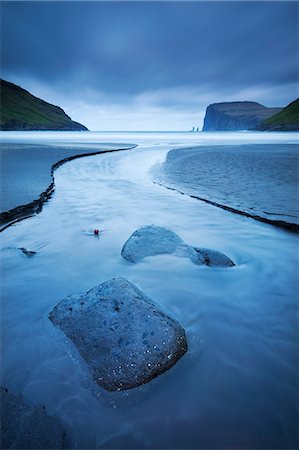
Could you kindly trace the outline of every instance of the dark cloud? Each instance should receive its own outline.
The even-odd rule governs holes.
[[[162,102],[169,105],[173,101],[160,95],[163,90],[184,90],[226,94],[256,87],[272,86],[286,90],[298,79],[298,45],[297,40],[298,6],[295,2],[2,2],[2,76],[14,80],[33,80],[67,95],[89,95],[96,101],[124,101],[148,92],[158,92]],[[270,104],[278,104],[274,97]]]

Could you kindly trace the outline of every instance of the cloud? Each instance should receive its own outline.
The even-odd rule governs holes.
[[[26,88],[36,95],[61,106],[76,120],[81,121],[91,128],[114,129],[134,126],[146,129],[151,126],[167,129],[182,129],[189,128],[202,118],[206,106],[213,102],[229,100],[254,100],[270,105],[286,104],[297,95],[296,84],[298,80],[297,39],[298,4],[292,2],[68,2],[2,2],[2,76]]]

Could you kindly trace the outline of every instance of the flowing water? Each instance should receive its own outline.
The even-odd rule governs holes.
[[[5,134],[6,141],[71,144],[87,141],[95,147],[101,142],[134,142],[140,145],[132,150],[78,159],[61,166],[55,173],[55,192],[40,214],[6,229],[0,236],[2,245],[1,262],[2,293],[1,316],[2,350],[1,383],[13,393],[21,393],[29,404],[45,404],[48,414],[58,417],[66,431],[66,449],[114,448],[119,449],[182,449],[215,448],[282,449],[298,447],[298,377],[298,235],[217,208],[153,183],[153,169],[164,162],[168,151],[176,147],[231,144],[296,143],[295,133],[192,133],[154,134],[46,133]],[[64,296],[87,290],[115,276],[123,276],[169,310],[186,329],[189,349],[173,368],[144,386],[123,392],[110,393],[94,384],[86,367],[73,345],[48,319],[49,312]],[[120,253],[123,244],[135,229],[144,224],[154,224],[171,228],[190,244],[221,250],[237,264],[232,268],[215,268],[194,265],[189,260],[169,255],[148,258],[137,264],[132,264],[122,259]],[[31,259],[19,251],[19,246],[38,252]],[[89,232],[97,227],[103,232],[98,239]]]

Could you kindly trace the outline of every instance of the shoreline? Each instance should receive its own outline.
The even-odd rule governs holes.
[[[233,213],[246,217],[265,223],[269,224],[293,233],[299,234],[299,225],[291,223],[285,221],[275,220],[268,219],[257,215],[252,215],[248,212],[239,210],[229,206],[225,205],[197,196],[183,192],[176,188],[168,186],[154,180],[154,183],[169,190],[174,191],[178,193],[200,201],[204,202],[208,204]]]
[[[29,203],[17,206],[9,210],[0,213],[0,233],[12,225],[30,217],[41,212],[44,204],[50,199],[55,190],[55,184],[54,173],[57,168],[66,163],[75,159],[106,153],[109,153],[133,149],[137,147],[137,143],[132,146],[126,148],[122,148],[94,151],[86,153],[82,153],[69,156],[58,161],[51,165],[50,176],[52,180],[46,189],[41,193],[40,193],[38,198],[34,200]]]
[[[163,187],[227,211],[284,229],[291,232],[299,233],[297,198],[298,181],[296,168],[298,167],[298,156],[297,147],[292,142],[278,143],[258,142],[253,144],[247,143],[190,147],[172,150],[168,153],[165,161],[158,172],[155,181]]]
[[[169,447],[168,433],[157,435],[157,423],[163,423],[163,417],[170,417],[173,423],[180,423],[182,407],[195,426],[202,417],[206,419],[198,436],[194,434],[194,447],[204,448],[207,441],[216,448],[221,448],[220,440],[229,447],[229,438],[215,438],[206,424],[221,421],[224,416],[228,417],[233,431],[249,423],[253,448],[260,445],[261,416],[267,436],[274,419],[286,431],[277,437],[277,445],[283,445],[287,436],[291,446],[297,423],[293,413],[295,406],[293,377],[296,366],[296,324],[293,319],[296,306],[296,272],[298,235],[282,231],[192,200],[153,184],[150,169],[164,160],[169,144],[158,147],[150,144],[131,151],[76,161],[55,172],[55,195],[44,208],[42,214],[3,233],[2,265],[4,269],[3,296],[6,300],[3,310],[3,338],[6,343],[2,360],[2,383],[9,391],[24,393],[31,403],[44,405],[62,423],[68,423],[67,442],[71,448],[112,447],[123,439],[127,441],[127,427],[119,429],[119,423],[132,423],[132,429],[141,431],[133,441],[134,447],[142,447],[143,431],[150,437],[149,445]],[[48,316],[57,303],[71,295],[83,293],[115,277],[124,277],[170,312],[183,326],[190,343],[189,350],[172,369],[150,382],[146,387],[121,393],[110,393],[94,383],[85,362],[69,340],[49,322]],[[128,238],[138,227],[154,223],[176,233],[192,246],[217,249],[237,263],[235,268],[198,267],[180,254],[150,257],[137,264],[122,259],[121,250]],[[180,430],[173,438],[184,447],[186,433]],[[136,401],[147,412],[142,421],[136,411]],[[20,246],[37,253],[31,259],[20,250]],[[225,388],[225,396],[214,395],[222,381]],[[91,233],[95,227],[104,232],[98,238]],[[215,407],[210,415],[210,398],[215,398]],[[117,319],[119,311],[112,309],[111,314]],[[161,408],[157,412],[157,397],[161,400]],[[241,448],[244,442],[242,437],[237,441]],[[274,374],[270,384],[268,373]],[[228,406],[227,392],[232,400]]]
[[[128,147],[123,148],[110,148],[107,144],[108,150],[102,148],[94,151],[86,151],[86,153],[73,154],[59,160],[50,165],[50,176],[51,182],[42,190],[34,193],[36,199],[28,202],[23,202],[12,208],[6,210],[0,213],[0,233],[13,224],[30,217],[41,212],[44,203],[50,199],[55,189],[54,171],[63,164],[77,158],[118,151],[128,150],[136,148],[139,144],[128,144]],[[298,234],[299,232],[299,224],[277,219],[272,219],[251,213],[245,210],[240,210],[231,206],[211,200],[207,198],[187,193],[176,187],[169,186],[159,181],[152,180],[154,184],[157,184],[165,188],[187,196],[227,211],[268,224],[287,231]],[[190,147],[182,147],[181,150],[188,149],[197,149],[197,144]],[[126,146],[120,142],[120,146]],[[171,149],[168,153],[176,149]],[[102,145],[99,141],[98,145]],[[254,142],[252,145],[256,145]],[[250,145],[251,143],[245,144]]]

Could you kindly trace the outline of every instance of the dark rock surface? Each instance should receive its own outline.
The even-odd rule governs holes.
[[[122,257],[132,262],[137,262],[148,256],[153,256],[163,254],[172,254],[176,256],[189,258],[193,263],[199,265],[218,266],[222,266],[222,267],[235,265],[227,256],[217,251],[203,248],[193,247],[184,242],[177,234],[165,228],[151,225],[141,227],[134,232],[124,245],[121,252]]]
[[[179,323],[170,317],[141,292],[135,285],[122,278],[114,278],[92,289],[86,293],[67,297],[58,304],[49,315],[50,320],[66,334],[73,342],[88,366],[96,383],[110,391],[124,390],[144,384],[173,366],[176,362],[187,350],[187,344],[184,330]]]
[[[23,247],[19,248],[19,250],[27,256],[30,257],[34,256],[37,252],[36,251],[32,251],[27,249]]]
[[[57,449],[63,449],[63,442],[64,432],[58,420],[47,416],[44,406],[36,406],[32,407],[25,404],[21,395],[14,395],[9,393],[4,387],[0,387],[1,409],[0,421],[1,429],[1,450],[12,449],[36,450]]]
[[[215,103],[208,106],[204,120],[203,131],[228,131],[247,130],[255,128],[260,122],[281,111],[282,108],[268,108],[256,102],[251,102],[245,101],[243,102],[233,102]]]
[[[197,252],[200,258],[200,262],[204,257],[204,264],[208,265],[209,266],[230,267],[235,266],[235,265],[232,260],[222,253],[214,250],[203,248],[194,247],[194,248]]]

